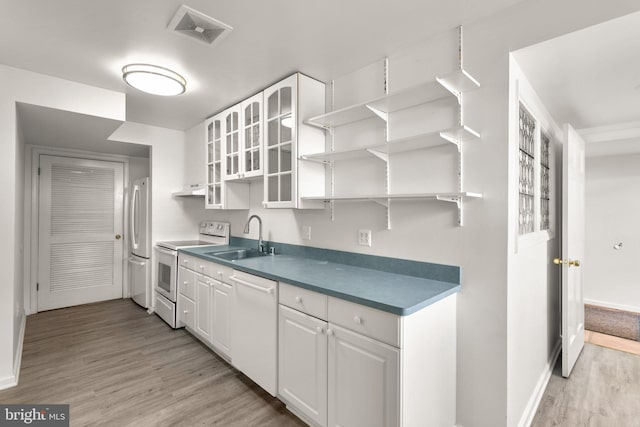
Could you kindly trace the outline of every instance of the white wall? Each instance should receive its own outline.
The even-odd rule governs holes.
[[[640,262],[640,223],[637,218],[640,207],[640,154],[615,155],[617,156],[588,157],[586,164],[586,219],[584,276],[584,297],[586,303],[638,312],[640,312]],[[620,242],[624,243],[621,250],[614,250],[613,245]]]
[[[0,388],[13,385],[15,380],[14,364],[17,360],[18,341],[16,336],[22,316],[23,259],[24,203],[24,147],[17,132],[16,102],[21,102],[118,120],[124,120],[125,100],[123,94],[26,71],[0,65],[0,139],[4,153],[0,158],[0,198],[8,202],[8,206],[0,211],[0,234],[5,240],[0,252],[0,271],[3,271],[3,280],[0,289],[0,342],[4,344],[0,346]]]
[[[482,87],[465,97],[467,123],[482,132],[482,140],[476,144],[468,144],[465,150],[464,174],[467,190],[482,192],[485,198],[466,204],[464,228],[456,227],[453,207],[435,202],[395,203],[392,209],[392,230],[385,230],[386,221],[381,207],[366,203],[337,205],[333,223],[327,211],[266,210],[261,208],[262,184],[254,183],[251,187],[252,208],[248,211],[203,213],[208,217],[232,221],[232,235],[242,236],[242,228],[249,215],[256,213],[263,217],[266,239],[282,242],[449,264],[460,265],[463,270],[463,285],[458,301],[458,334],[457,423],[465,427],[515,425],[526,415],[526,406],[535,394],[540,377],[544,374],[557,337],[557,299],[553,274],[546,265],[557,244],[552,240],[516,255],[517,234],[515,224],[518,209],[511,197],[517,193],[517,182],[509,184],[509,178],[517,164],[508,145],[509,69],[509,52],[557,36],[637,10],[638,6],[630,1],[598,2],[573,0],[560,3],[545,0],[534,2],[523,2],[498,14],[465,26],[465,66],[481,83]],[[446,35],[415,45],[390,55],[391,90],[433,77],[449,62],[443,47],[448,44]],[[373,245],[370,249],[356,245],[357,228],[373,229]],[[532,341],[516,340],[521,327],[535,332]],[[301,240],[301,225],[312,226],[312,241]],[[362,164],[358,170],[364,176],[375,176],[375,167]],[[528,283],[538,280],[549,285],[527,288]],[[433,154],[439,159],[449,160],[444,150]],[[195,130],[193,140],[188,139],[188,144],[198,144]],[[257,228],[252,228],[251,238],[257,238]]]
[[[149,177],[150,175],[150,157],[129,157],[129,180],[131,181],[142,178]]]

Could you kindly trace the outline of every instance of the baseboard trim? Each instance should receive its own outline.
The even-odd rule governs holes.
[[[584,299],[585,304],[597,306],[614,309],[631,312],[636,313],[640,313],[640,307],[626,305],[606,302],[596,300]]]
[[[14,365],[13,369],[15,381],[15,385],[17,385],[19,381],[20,372],[24,341],[24,339],[26,328],[26,315],[23,311],[21,318],[21,323],[18,342],[18,345],[15,351],[14,358]]]
[[[24,340],[24,336],[26,327],[26,316],[24,312],[23,312],[21,320],[20,332],[19,333],[18,345],[15,351],[14,357],[13,374],[4,378],[0,378],[0,390],[2,390],[17,386],[19,380],[19,376],[21,364],[22,353]]]
[[[559,357],[561,350],[561,340],[558,340],[552,353],[552,356],[549,361],[545,370],[542,374],[533,392],[518,424],[519,427],[529,427],[533,420],[552,374],[558,357]]]

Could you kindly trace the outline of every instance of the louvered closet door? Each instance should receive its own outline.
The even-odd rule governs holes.
[[[118,298],[122,298],[123,220],[123,163],[48,156],[40,156],[39,216],[39,274],[38,311],[46,310]]]

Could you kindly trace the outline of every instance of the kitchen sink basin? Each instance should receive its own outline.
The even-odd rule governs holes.
[[[214,257],[230,261],[235,261],[235,260],[251,258],[264,256],[269,255],[254,249],[241,249],[237,250],[218,252],[207,252],[206,254]]]

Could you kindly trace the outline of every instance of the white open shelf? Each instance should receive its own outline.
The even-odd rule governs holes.
[[[308,119],[306,123],[327,129],[374,117],[384,118],[384,114],[431,102],[451,96],[457,96],[462,93],[479,87],[479,83],[464,70],[459,70],[451,74],[443,77],[438,77],[434,80],[407,88],[395,93],[386,95],[370,101],[350,106]]]
[[[482,194],[470,192],[455,192],[453,193],[421,193],[399,194],[383,194],[361,195],[324,196],[306,197],[303,199],[311,200],[334,201],[361,201],[404,200],[427,200],[432,199],[451,202],[455,202],[465,199],[478,198],[482,198]]]
[[[450,129],[421,134],[390,140],[386,143],[374,144],[351,149],[306,155],[301,156],[301,159],[320,162],[335,161],[364,158],[373,155],[379,157],[379,154],[390,154],[435,147],[451,143],[458,145],[462,141],[480,138],[480,134],[469,127],[463,126],[459,126]]]

